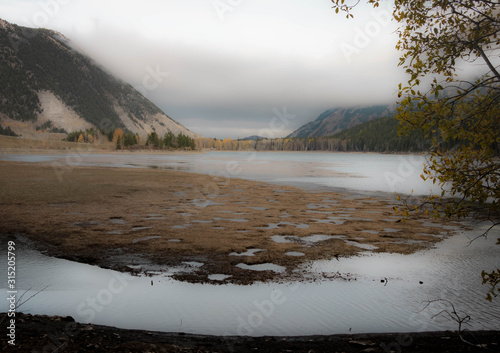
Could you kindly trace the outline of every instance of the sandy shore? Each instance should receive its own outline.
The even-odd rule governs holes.
[[[496,331],[464,332],[462,338],[478,346],[470,346],[462,341],[457,332],[435,332],[367,334],[319,336],[279,337],[222,337],[119,329],[105,326],[75,323],[71,317],[34,316],[18,313],[16,319],[16,346],[10,346],[4,337],[0,342],[0,351],[7,352],[101,352],[107,353],[118,352],[149,352],[153,353],[178,352],[343,352],[398,352],[417,353],[452,352],[491,352],[498,351],[500,340],[500,333]],[[6,314],[0,314],[0,318]]]
[[[395,216],[392,208],[397,201],[389,202],[374,198],[352,198],[342,194],[305,190],[238,179],[227,179],[168,170],[88,167],[74,167],[36,163],[0,162],[0,213],[0,234],[24,236],[37,247],[50,255],[128,272],[145,272],[176,267],[175,279],[194,282],[231,283],[247,284],[255,281],[304,279],[303,267],[312,260],[331,259],[354,255],[362,251],[410,253],[430,247],[449,233],[441,224],[430,219],[401,221]],[[326,273],[319,277],[344,277],[348,274]]]

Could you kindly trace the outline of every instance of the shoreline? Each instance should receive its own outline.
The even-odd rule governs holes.
[[[229,179],[198,174],[146,168],[67,167],[59,169],[47,164],[0,161],[0,212],[4,215],[0,221],[0,230],[6,235],[22,234],[40,250],[45,251],[48,255],[135,274],[147,274],[156,267],[169,268],[197,263],[176,273],[172,278],[193,283],[233,284],[289,280],[317,280],[338,274],[305,274],[303,266],[311,261],[353,256],[364,251],[408,254],[431,247],[452,233],[446,226],[449,222],[436,222],[431,218],[402,220],[394,215],[394,203],[369,196],[353,198],[341,193],[323,192],[233,178]],[[225,280],[211,280],[210,275],[225,275]],[[347,278],[345,273],[338,278]]]
[[[16,346],[9,345],[7,339],[2,339],[0,348],[5,352],[61,351],[76,352],[153,352],[253,352],[257,351],[270,352],[395,352],[423,353],[468,351],[473,352],[495,351],[500,345],[500,331],[478,331],[461,333],[464,339],[475,344],[480,344],[482,348],[463,343],[457,331],[395,333],[366,333],[349,335],[339,334],[320,336],[288,336],[284,337],[270,336],[257,337],[243,336],[213,336],[190,334],[121,329],[109,326],[76,323],[72,317],[49,316],[35,316],[18,312],[16,316]],[[0,313],[0,318],[5,316],[5,313]]]
[[[342,193],[322,192],[233,178],[227,180],[200,174],[145,168],[70,167],[61,175],[49,164],[0,161],[0,212],[8,216],[0,220],[1,239],[25,231],[30,244],[49,255],[131,273],[130,262],[118,262],[119,256],[137,256],[143,265],[149,263],[169,267],[187,261],[203,262],[203,266],[194,271],[177,275],[174,279],[186,282],[220,284],[250,284],[258,281],[277,282],[298,278],[303,281],[329,279],[329,274],[304,278],[304,272],[294,272],[309,261],[353,256],[367,250],[359,246],[372,247],[371,252],[393,252],[407,254],[429,248],[452,233],[442,228],[450,223],[426,220],[427,226],[413,218],[404,223],[394,216],[391,203],[376,197],[359,197],[353,199]],[[7,346],[7,340],[2,340],[1,351],[28,352],[37,351],[128,352],[310,352],[426,352],[485,351],[464,344],[456,331],[399,333],[367,333],[350,335],[340,334],[316,336],[260,337],[235,336],[227,337],[133,330],[97,325],[76,323],[70,317],[38,316],[16,313],[17,347]],[[463,337],[472,342],[475,337],[490,350],[495,351],[500,341],[500,331],[478,331]],[[238,262],[250,266],[273,262],[287,269],[283,273],[250,271],[236,268]],[[217,273],[233,276],[223,281],[210,281],[207,275]],[[332,237],[316,242],[308,239],[317,233]],[[287,257],[286,252],[304,252],[304,257]],[[251,249],[266,249],[248,256],[239,256]],[[287,242],[274,242],[273,237]],[[147,265],[138,272],[147,272]],[[186,228],[173,228],[188,224]]]
[[[204,148],[196,150],[160,150],[150,149],[145,146],[141,146],[137,148],[117,150],[114,143],[108,142],[97,144],[70,142],[59,140],[50,140],[24,139],[20,137],[0,136],[0,154],[51,154],[80,153],[85,152],[99,154],[115,153],[120,154],[167,154],[187,154],[196,153],[219,152],[264,153],[337,153],[360,154],[405,155],[429,155],[429,151],[411,152],[406,152],[398,151],[392,152],[336,151],[318,150],[296,151],[287,151],[257,150],[253,149],[245,150],[220,150],[208,148]]]
[[[73,153],[92,154],[111,154],[132,155],[143,154],[166,155],[176,155],[203,154],[211,152],[218,152],[222,153],[226,152],[235,153],[256,153],[260,154],[275,153],[291,153],[310,154],[314,153],[329,154],[352,154],[375,155],[399,155],[406,156],[410,155],[419,156],[426,156],[430,154],[424,151],[420,152],[378,152],[346,151],[330,151],[320,150],[298,151],[290,151],[282,150],[278,151],[264,150],[220,150],[210,149],[188,150],[161,150],[144,148],[142,149],[123,149],[119,150],[115,149],[86,148],[86,146],[80,146],[80,147],[68,149],[40,149],[36,148],[32,149],[22,148],[6,149],[0,147],[0,154],[38,154],[42,155],[51,154],[69,154]]]

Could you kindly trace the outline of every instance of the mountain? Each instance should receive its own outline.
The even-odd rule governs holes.
[[[324,111],[316,120],[304,125],[288,136],[288,138],[301,137],[313,137],[332,136],[344,130],[374,119],[394,115],[391,106],[387,105],[373,105],[375,106],[362,107],[338,108]]]
[[[265,139],[265,138],[260,136],[254,135],[240,139],[238,140],[245,141],[253,141]]]
[[[399,134],[400,121],[394,116],[380,118],[365,122],[331,136],[296,138],[289,138],[267,139],[246,145],[241,146],[240,149],[256,150],[263,151],[320,151],[343,152],[351,151],[362,152],[393,153],[401,153],[429,151],[434,136],[427,136],[422,132],[417,130],[413,131],[409,134]],[[446,144],[441,144],[444,150],[452,148],[458,143],[454,141]]]
[[[11,127],[16,133],[20,133],[24,136],[35,133],[36,127],[45,124],[56,130],[69,132],[93,128],[106,131],[122,128],[138,134],[143,138],[155,130],[161,136],[170,131],[177,135],[181,133],[190,137],[199,136],[172,119],[130,85],[114,77],[96,64],[93,60],[72,48],[71,41],[58,32],[45,29],[36,29],[21,27],[0,19],[0,124]]]
[[[389,116],[362,123],[354,127],[345,130],[332,136],[331,139],[335,139],[341,141],[344,148],[348,151],[387,152],[413,152],[428,151],[432,145],[431,139],[426,137],[421,131],[416,130],[409,134],[399,135],[398,130],[400,123],[395,117]]]

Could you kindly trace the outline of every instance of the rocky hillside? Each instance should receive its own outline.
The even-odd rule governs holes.
[[[25,28],[0,20],[0,123],[4,128],[9,127],[15,132],[24,136],[36,133],[36,127],[48,122],[52,129],[69,132],[92,128],[109,131],[120,127],[145,137],[154,130],[161,136],[170,131],[177,135],[182,133],[190,137],[198,136],[169,117],[130,85],[112,76],[90,59],[73,49],[69,40],[61,34],[50,30]]]
[[[316,120],[304,125],[287,137],[291,138],[298,137],[302,138],[309,137],[313,137],[332,136],[344,130],[374,119],[394,115],[389,105],[375,105],[375,106],[351,108],[338,108],[324,111]]]

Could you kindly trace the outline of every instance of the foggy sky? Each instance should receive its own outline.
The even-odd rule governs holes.
[[[315,118],[324,110],[329,108],[396,102],[397,84],[406,78],[398,67],[398,54],[394,47],[397,41],[394,23],[390,21],[390,9],[384,7],[375,10],[363,4],[356,9],[355,18],[348,20],[332,11],[330,0],[146,0],[139,1],[97,0],[0,0],[0,17],[22,26],[51,28],[71,39],[73,45],[110,71],[135,87],[173,118],[191,130],[206,137],[237,138],[271,131],[274,137],[282,137]]]

